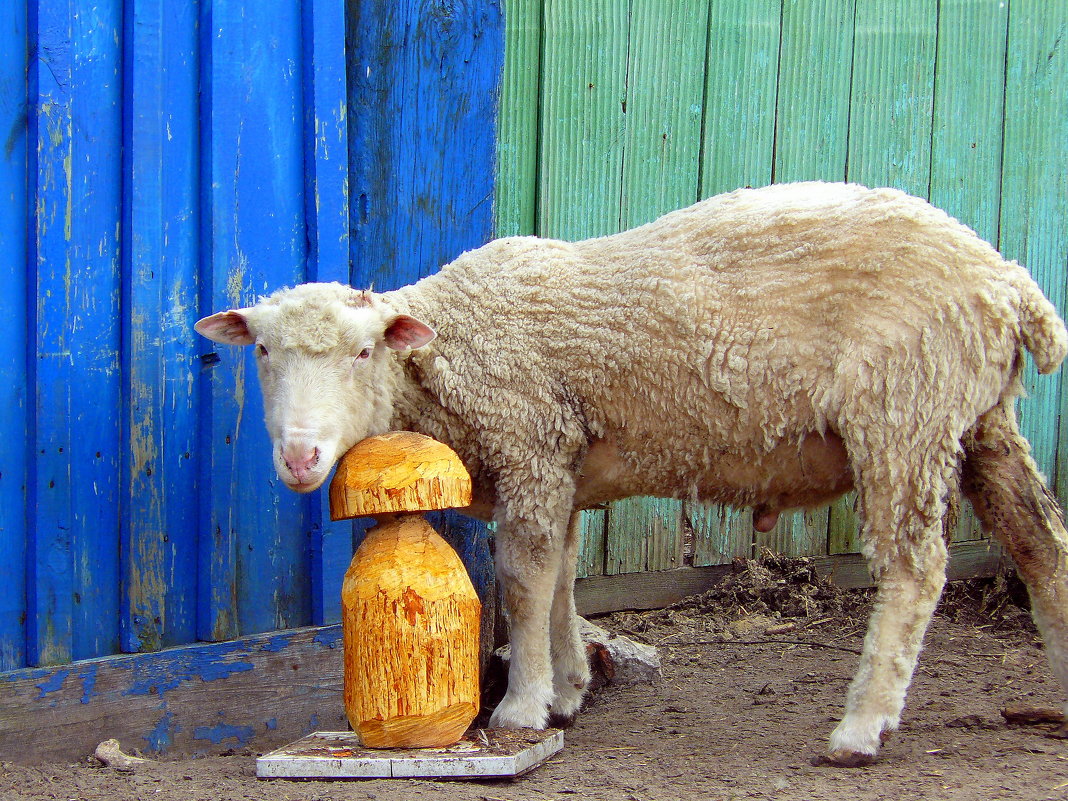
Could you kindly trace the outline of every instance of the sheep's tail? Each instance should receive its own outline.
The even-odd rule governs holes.
[[[1056,309],[1027,271],[1013,263],[1013,284],[1021,297],[1019,309],[1022,341],[1032,356],[1039,372],[1044,374],[1054,372],[1068,354],[1068,332]]]

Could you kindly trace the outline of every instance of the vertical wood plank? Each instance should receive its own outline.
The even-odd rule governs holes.
[[[939,8],[936,89],[933,117],[930,201],[974,229],[982,237],[992,243],[998,242],[1001,164],[1005,82],[1005,53],[1009,6],[1001,0],[941,0]]]
[[[706,68],[706,85],[700,195],[706,197],[745,186],[757,187],[771,184],[774,146],[777,74],[782,16],[782,0],[716,0],[710,3]]]
[[[975,229],[980,236],[992,243],[998,242],[1005,77],[1005,54],[1009,6],[1000,0],[941,0],[939,7],[936,88],[933,115],[930,201]],[[969,541],[983,538],[983,532],[969,504],[964,502],[953,541]]]
[[[212,273],[202,295],[202,312],[249,305],[259,295],[304,279],[306,229],[303,162],[300,9],[295,1],[266,6],[229,0],[217,0],[201,7],[202,152],[203,260]],[[262,400],[250,349],[220,348],[221,361],[208,378],[201,407],[212,410],[205,431],[203,474],[213,477],[203,501],[207,510],[201,549],[200,637],[207,640],[228,639],[239,634],[302,625],[310,620],[307,561],[310,501],[281,487],[271,469],[271,445],[261,419]]]
[[[937,0],[873,0],[857,4],[854,33],[847,180],[872,186],[892,186],[918,196],[928,196],[930,181],[930,157],[937,23]]]
[[[536,234],[572,241],[619,231],[625,113],[626,69],[630,21],[625,4],[611,0],[546,0],[544,7],[541,64],[539,142]],[[587,575],[600,575],[604,569],[606,511],[595,510],[583,513],[583,540],[580,546],[580,568]]]
[[[0,409],[6,410],[0,432],[0,550],[8,567],[0,587],[0,672],[26,665],[25,630],[26,600],[27,480],[31,453],[28,444],[27,354],[29,327],[27,316],[27,260],[26,233],[30,221],[27,200],[27,5],[19,2],[8,11],[0,28],[0,129],[3,149],[0,153],[0,202],[6,211],[0,217],[0,303],[0,318],[6,321],[5,334],[0,339]]]
[[[498,89],[504,57],[504,21],[499,1],[446,5],[429,0],[350,0],[347,40],[349,82],[352,282],[384,291],[416,280],[492,238]],[[489,538],[483,524],[451,513],[445,517],[449,535],[458,548],[485,606],[490,607],[495,596]]]
[[[540,155],[541,172],[538,189],[538,233],[543,236],[572,240],[609,234],[619,230],[625,117],[627,55],[629,36],[627,4],[609,0],[547,0],[545,7],[542,64]]]
[[[849,92],[853,50],[854,4],[837,0],[784,0],[777,96],[776,139],[773,180],[779,182],[806,180],[841,180],[845,177],[849,118]]]
[[[123,585],[122,650],[149,651],[196,640],[197,524],[195,498],[197,482],[196,343],[192,325],[196,320],[198,276],[197,173],[197,14],[194,0],[165,4],[160,0],[127,0],[124,33],[125,56],[124,217],[123,231],[124,315],[123,367],[125,396],[122,569]]]
[[[345,5],[328,0],[306,0],[302,4],[303,89],[305,166],[305,212],[308,233],[307,280],[349,282],[348,123],[345,47]],[[320,489],[310,500],[311,532],[309,560],[312,622],[317,625],[339,621],[341,584],[353,551],[353,523],[330,521],[328,494]]]
[[[114,143],[121,140],[121,2],[113,0],[80,10],[58,0],[41,0],[31,11],[31,33],[38,55],[32,66],[37,111],[34,122],[37,222],[31,247],[36,266],[36,444],[37,467],[31,500],[35,513],[32,558],[30,661],[47,664],[115,652],[118,638],[118,478],[120,474],[119,255],[121,156]]]
[[[1068,263],[1068,239],[1063,235],[1068,226],[1068,105],[1065,88],[1068,84],[1068,50],[1064,47],[1068,32],[1068,5],[1034,0],[1020,0],[1010,5],[1006,86],[1006,105],[1000,241],[1001,253],[1025,265],[1061,314],[1065,315],[1065,270]],[[1029,359],[1024,380],[1028,395],[1019,405],[1021,429],[1031,443],[1037,465],[1048,476],[1055,476],[1058,442],[1057,418],[1062,409],[1059,377],[1039,377]],[[1064,501],[1065,479],[1058,475],[1057,483]],[[1062,443],[1066,416],[1060,414]]]
[[[538,169],[539,91],[541,64],[542,0],[505,0],[505,54],[502,78],[497,143],[496,217],[495,235],[499,237],[535,234]]]
[[[698,197],[698,171],[694,168],[699,164],[704,83],[703,70],[693,68],[702,65],[707,48],[707,0],[690,0],[674,3],[669,14],[654,0],[636,0],[630,3],[630,23],[627,66],[626,107],[619,226],[621,230],[648,222],[664,213],[693,203]],[[669,569],[682,564],[681,501],[635,497],[610,505],[606,529],[606,573]]]
[[[729,563],[735,558],[752,558],[754,554],[754,533],[751,510],[692,503],[687,502],[684,507],[684,513],[694,534],[694,566],[705,566]]]

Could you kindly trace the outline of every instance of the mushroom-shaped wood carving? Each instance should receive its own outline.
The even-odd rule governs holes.
[[[460,558],[419,513],[424,511],[467,506],[471,500],[471,480],[453,450],[431,438],[408,432],[395,432],[362,440],[341,459],[330,488],[331,517],[336,520],[371,514],[377,520],[356,552],[344,579],[342,594],[344,654],[344,700],[348,719],[364,746],[374,748],[407,747],[443,747],[457,742],[478,712],[480,603]]]

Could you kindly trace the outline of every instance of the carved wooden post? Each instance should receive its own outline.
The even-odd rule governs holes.
[[[370,515],[377,521],[355,553],[342,587],[344,650],[344,699],[349,722],[366,747],[441,747],[457,742],[479,710],[479,599],[457,554],[418,513],[423,511],[468,506],[471,500],[471,479],[455,453],[440,442],[411,432],[395,432],[361,441],[341,459],[330,488],[331,515],[334,520]]]

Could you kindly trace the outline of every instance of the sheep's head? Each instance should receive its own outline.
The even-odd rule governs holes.
[[[392,381],[387,366],[390,351],[422,347],[436,336],[428,326],[412,317],[391,311],[372,294],[336,284],[306,284],[277,292],[254,306],[216,313],[197,322],[194,330],[217,343],[254,346],[265,407],[265,421],[273,444],[274,469],[285,484],[297,492],[309,492],[322,485],[336,460],[360,439],[387,431],[392,413]]]

